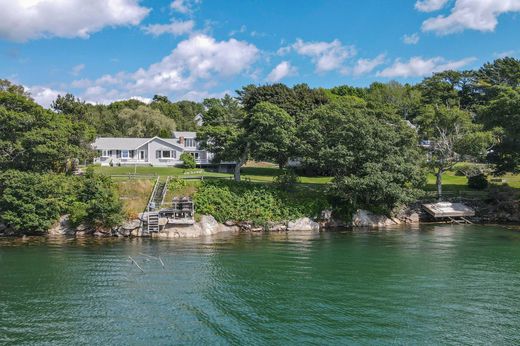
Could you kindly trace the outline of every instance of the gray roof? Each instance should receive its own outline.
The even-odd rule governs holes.
[[[174,131],[173,133],[173,137],[176,138],[184,137],[185,138],[195,138],[196,136],[196,132],[188,131]]]
[[[175,139],[168,139],[156,137],[150,138],[140,138],[118,137],[98,137],[91,146],[95,149],[108,150],[134,150],[155,139],[165,142],[178,148],[180,148],[179,145]]]

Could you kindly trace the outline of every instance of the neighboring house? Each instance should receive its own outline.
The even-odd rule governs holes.
[[[195,160],[198,165],[208,165],[212,163],[213,155],[204,150],[200,150],[199,146],[196,140],[196,132],[173,132],[173,138],[158,138],[160,137],[147,138],[101,137],[96,139],[92,146],[98,153],[97,157],[94,159],[94,163],[98,163],[102,165],[136,165],[171,166],[182,165],[180,158],[181,154],[186,152],[194,156]]]

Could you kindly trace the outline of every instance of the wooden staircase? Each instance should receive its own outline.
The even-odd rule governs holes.
[[[148,212],[147,223],[147,231],[150,232],[159,232],[159,213],[155,212]]]
[[[167,183],[169,179],[165,181],[161,181],[159,176],[156,181],[152,192],[149,200],[146,212],[146,229],[148,233],[153,232],[159,232],[159,211],[163,202],[165,195],[167,191]]]

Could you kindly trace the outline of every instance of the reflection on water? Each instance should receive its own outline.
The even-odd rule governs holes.
[[[395,230],[324,233],[290,233],[223,235],[198,239],[177,239],[173,240],[27,237],[0,240],[0,344],[38,343],[67,344],[175,344],[268,344],[421,343],[520,343],[520,233],[500,227],[439,225]],[[131,255],[143,269],[143,274],[129,259]]]

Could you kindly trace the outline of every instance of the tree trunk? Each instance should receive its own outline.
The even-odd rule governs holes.
[[[238,182],[241,180],[240,171],[241,167],[246,163],[248,156],[249,148],[249,144],[248,144],[245,149],[242,155],[239,160],[236,164],[234,170],[234,179],[237,183]]]
[[[440,201],[442,197],[442,172],[443,172],[440,168],[436,174],[436,178],[437,194],[437,199]]]

